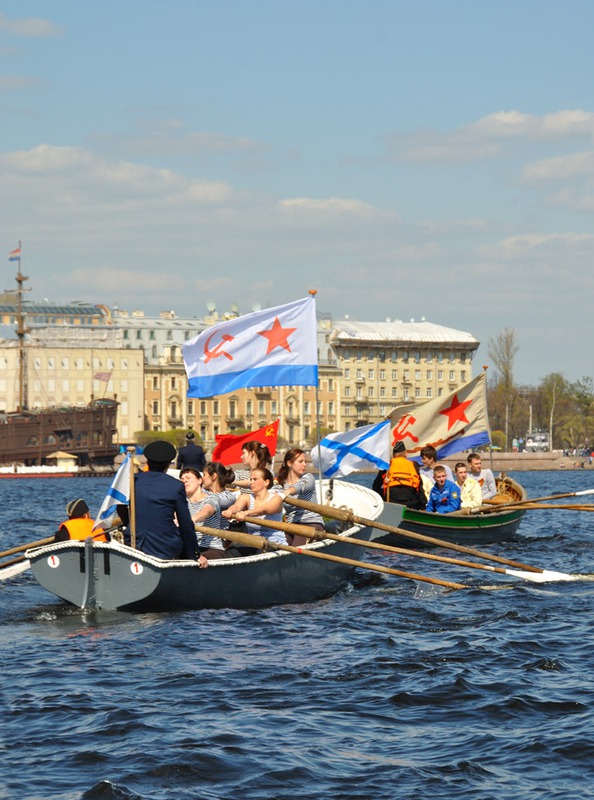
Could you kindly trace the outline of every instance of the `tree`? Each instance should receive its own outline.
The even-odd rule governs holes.
[[[549,446],[552,451],[554,447],[555,424],[561,428],[571,415],[573,409],[569,383],[561,373],[551,373],[543,379],[539,388],[543,403],[543,410],[548,416],[547,425],[549,433]],[[570,444],[566,440],[564,444]],[[572,433],[572,438],[576,434]]]
[[[493,362],[496,372],[494,383],[489,399],[489,408],[496,426],[504,429],[506,440],[506,449],[509,449],[509,436],[510,420],[513,420],[518,398],[518,393],[514,385],[513,373],[514,359],[519,349],[516,339],[516,332],[512,329],[506,328],[488,343],[488,353]],[[514,432],[512,424],[512,434]]]

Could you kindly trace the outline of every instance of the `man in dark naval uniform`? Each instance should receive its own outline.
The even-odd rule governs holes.
[[[186,444],[179,449],[176,464],[176,469],[181,469],[185,467],[191,467],[196,469],[202,473],[206,464],[206,460],[203,448],[197,444],[195,435],[191,430],[185,435]]]
[[[136,547],[143,552],[164,559],[174,559],[179,558],[196,560],[199,556],[195,529],[189,510],[183,483],[166,472],[175,456],[175,447],[167,441],[155,440],[145,447],[144,452],[148,466],[148,471],[138,473],[135,477]],[[201,566],[207,566],[208,562],[202,556],[198,559]],[[130,543],[128,530],[125,544]]]

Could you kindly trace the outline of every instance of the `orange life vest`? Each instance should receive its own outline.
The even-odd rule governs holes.
[[[107,538],[104,534],[102,528],[97,528],[93,534],[94,519],[86,518],[75,518],[67,520],[61,524],[60,529],[64,529],[68,532],[70,540],[83,540],[92,535],[94,541],[102,542],[106,542]]]
[[[383,484],[385,489],[397,486],[406,486],[417,490],[420,485],[420,477],[414,464],[403,456],[397,456],[391,460],[390,464],[385,476]]]

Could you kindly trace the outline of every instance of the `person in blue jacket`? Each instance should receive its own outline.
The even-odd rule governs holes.
[[[443,514],[461,509],[460,487],[455,483],[447,479],[445,467],[441,466],[436,466],[434,472],[435,484],[431,490],[426,510]]]
[[[198,548],[195,527],[190,515],[184,486],[182,482],[172,476],[165,474],[176,454],[175,447],[169,442],[162,440],[155,440],[145,447],[144,452],[148,466],[148,471],[138,473],[135,477],[135,511],[136,547],[144,553],[164,559],[185,559],[198,560],[201,566],[208,566],[208,561],[202,556],[198,557]],[[129,529],[125,538],[126,544],[130,544]]]

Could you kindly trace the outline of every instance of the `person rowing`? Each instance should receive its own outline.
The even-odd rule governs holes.
[[[281,466],[277,475],[277,480],[282,488],[281,497],[291,496],[309,502],[316,502],[315,478],[312,473],[307,472],[307,461],[305,451],[294,447],[286,452]],[[308,525],[320,531],[325,530],[322,516],[316,512],[292,506],[285,506],[285,522]],[[290,545],[300,546],[308,542],[307,537],[295,535],[285,534]]]
[[[280,493],[270,491],[274,481],[274,476],[266,467],[257,467],[250,472],[250,494],[241,494],[234,504],[221,513],[227,520],[236,520],[240,522],[246,522],[248,533],[262,536],[273,541],[287,544],[284,532],[258,526],[257,519],[251,520],[260,516],[268,520],[278,522],[282,521],[283,511],[283,499]]]

